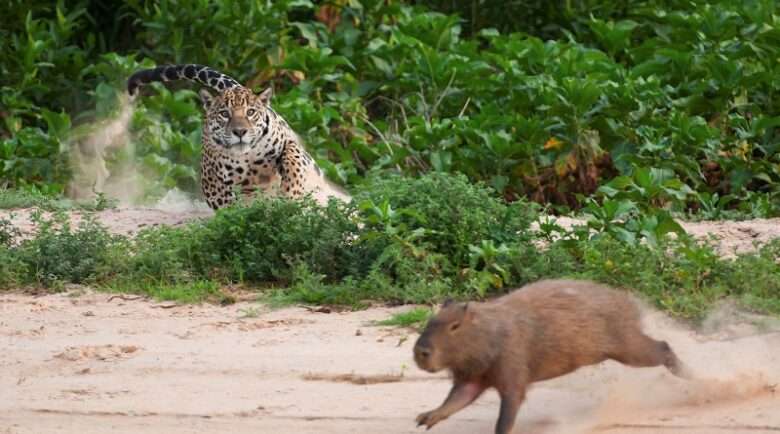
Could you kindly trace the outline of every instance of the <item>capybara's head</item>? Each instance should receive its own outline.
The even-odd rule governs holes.
[[[446,368],[453,368],[459,353],[463,350],[464,343],[468,340],[465,336],[473,325],[474,315],[474,308],[467,303],[457,303],[447,300],[436,315],[430,319],[426,327],[414,346],[414,358],[417,365],[422,369],[429,372],[436,372]]]

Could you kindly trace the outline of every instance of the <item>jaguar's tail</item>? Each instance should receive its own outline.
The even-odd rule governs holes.
[[[207,66],[196,64],[183,64],[179,65],[164,65],[156,68],[137,71],[127,80],[127,91],[132,97],[137,93],[138,87],[155,81],[164,82],[179,80],[187,80],[197,82],[209,87],[215,90],[220,91],[230,88],[241,86],[239,82],[231,77],[215,70]]]

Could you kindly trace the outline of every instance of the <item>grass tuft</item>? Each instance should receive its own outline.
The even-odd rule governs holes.
[[[376,324],[382,326],[391,326],[415,328],[415,329],[420,330],[424,328],[427,322],[434,312],[431,309],[426,307],[416,307],[408,311],[394,314],[388,319],[377,321]]]

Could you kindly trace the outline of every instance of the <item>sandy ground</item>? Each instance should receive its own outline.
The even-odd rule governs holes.
[[[144,228],[164,225],[171,226],[177,226],[194,220],[213,216],[213,211],[207,208],[198,207],[194,208],[190,207],[170,210],[161,208],[122,207],[93,213],[97,221],[106,227],[110,232],[125,235],[134,235]],[[20,230],[23,235],[28,235],[35,230],[35,226],[31,219],[33,209],[16,209],[12,210],[0,210],[0,217],[10,220],[14,226]],[[71,224],[78,224],[86,213],[79,211],[69,212]],[[51,213],[44,213],[46,217]]]
[[[446,375],[431,375],[418,370],[410,357],[416,334],[409,330],[372,326],[372,322],[409,307],[372,309],[348,313],[318,313],[302,308],[275,310],[245,301],[231,306],[179,306],[135,298],[90,293],[80,289],[67,293],[39,296],[10,293],[0,294],[0,429],[0,434],[11,433],[289,433],[422,433],[413,422],[416,415],[439,405],[450,386]],[[514,434],[645,433],[780,433],[780,393],[774,390],[780,379],[780,325],[777,320],[745,315],[726,308],[718,310],[698,331],[685,329],[657,313],[647,315],[649,334],[669,342],[700,378],[689,383],[672,376],[660,368],[636,369],[609,362],[579,370],[574,374],[535,385],[521,410]],[[98,212],[98,219],[114,233],[133,234],[145,226],[176,225],[213,214],[203,207],[159,208],[123,208]],[[751,250],[753,242],[780,237],[780,219],[755,221],[686,223],[686,230],[698,236],[718,236],[722,253]],[[498,410],[496,395],[493,391],[431,431],[442,434],[493,433]],[[27,234],[33,229],[28,210],[0,211]]]
[[[378,308],[352,313],[317,313],[300,307],[272,311],[258,304],[241,303],[227,307],[160,304],[144,300],[81,292],[35,297],[17,294],[0,295],[0,424],[0,433],[292,433],[419,433],[413,422],[415,415],[438,405],[450,386],[446,376],[423,373],[414,366],[410,353],[416,334],[410,330],[373,326],[372,322],[404,308]],[[667,340],[702,379],[689,382],[673,377],[662,368],[630,368],[611,362],[581,369],[573,374],[535,385],[522,409],[514,434],[548,433],[768,433],[780,431],[780,394],[773,389],[780,380],[780,334],[762,326],[718,327],[719,333],[705,334],[684,330],[657,313],[647,317],[649,334]],[[432,430],[442,434],[491,433],[497,414],[497,396],[492,392]]]

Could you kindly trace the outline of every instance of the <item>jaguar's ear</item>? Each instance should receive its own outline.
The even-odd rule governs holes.
[[[199,92],[200,99],[204,109],[207,110],[209,109],[214,99],[214,97],[207,89],[203,88]]]
[[[269,105],[270,101],[273,96],[273,88],[274,87],[270,86],[258,94],[258,98],[261,103],[265,105]]]

